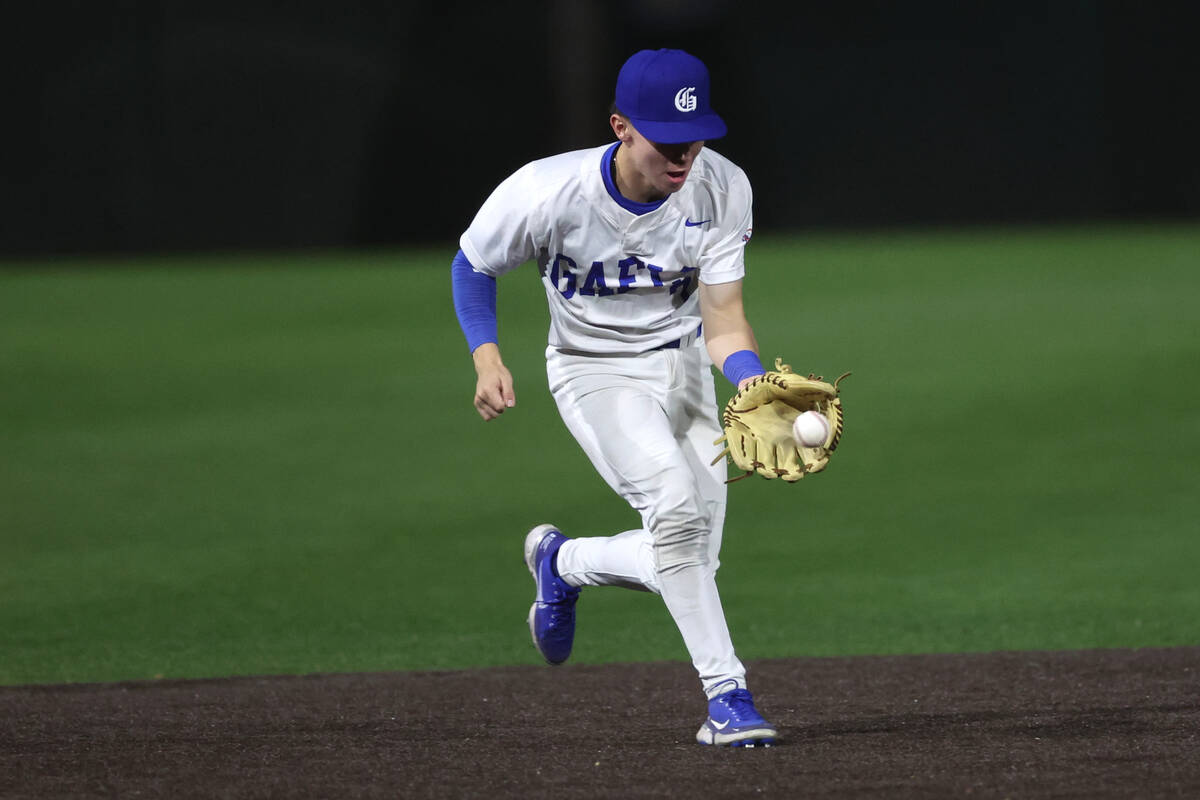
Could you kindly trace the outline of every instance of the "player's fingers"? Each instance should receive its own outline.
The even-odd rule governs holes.
[[[510,373],[506,372],[501,374],[500,387],[500,393],[501,399],[505,407],[510,408],[515,406],[515,395],[512,378]]]
[[[473,400],[473,404],[480,415],[486,420],[493,418],[495,414],[491,404],[488,399],[486,389],[483,385],[478,385]]]
[[[475,399],[475,407],[482,417],[486,420],[493,419],[503,412],[504,408],[502,404],[497,397],[488,392],[480,392]]]
[[[509,406],[504,396],[503,377],[493,382],[489,381],[478,386],[476,396],[476,406],[485,420],[493,419],[501,414]],[[511,378],[509,378],[509,386],[508,391],[511,395]]]

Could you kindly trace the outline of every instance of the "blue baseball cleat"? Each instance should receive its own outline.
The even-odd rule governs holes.
[[[536,596],[528,617],[529,627],[534,644],[549,664],[557,665],[566,661],[571,653],[575,630],[575,607],[580,591],[579,587],[570,586],[558,574],[555,567],[556,556],[560,547],[569,539],[553,525],[545,524],[536,527],[527,534],[524,547],[525,562],[536,583]]]
[[[749,690],[739,688],[718,695],[709,700],[709,717],[697,733],[697,740],[700,744],[739,747],[769,746],[775,743],[778,737],[777,730],[761,716],[754,706],[753,698]]]

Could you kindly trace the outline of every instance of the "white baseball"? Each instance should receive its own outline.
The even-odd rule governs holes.
[[[825,416],[816,411],[810,410],[797,416],[793,424],[793,435],[798,445],[805,447],[818,447],[823,446],[830,436],[830,426]]]

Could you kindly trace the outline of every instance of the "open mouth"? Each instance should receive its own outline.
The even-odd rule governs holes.
[[[687,175],[687,170],[671,170],[666,173],[669,179],[674,183],[682,183],[685,179]]]

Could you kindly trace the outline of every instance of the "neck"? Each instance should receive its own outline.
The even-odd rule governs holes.
[[[629,153],[626,147],[617,147],[613,163],[613,176],[614,182],[619,192],[628,199],[640,203],[648,203],[664,199],[665,195],[657,193],[646,182],[637,180],[641,177],[629,162]]]

